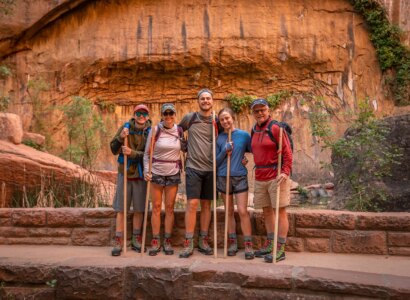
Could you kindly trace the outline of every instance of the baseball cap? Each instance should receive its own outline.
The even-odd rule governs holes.
[[[175,106],[171,103],[166,103],[162,105],[161,110],[161,114],[168,110],[170,110],[174,112],[175,114],[176,112]]]
[[[261,105],[268,106],[269,108],[269,103],[263,98],[258,98],[256,99],[252,102],[252,103],[250,107],[250,109],[254,109],[252,108],[257,105]]]
[[[145,110],[148,114],[149,112],[149,110],[147,106],[143,104],[138,104],[140,105],[136,105],[134,109],[134,113],[140,110]]]
[[[197,99],[199,99],[202,94],[205,93],[209,93],[213,98],[213,94],[212,91],[206,88],[205,88],[203,89],[202,89],[199,91],[197,95]]]

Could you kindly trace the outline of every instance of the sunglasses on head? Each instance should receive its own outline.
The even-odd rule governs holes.
[[[148,113],[146,112],[137,111],[135,114],[137,117],[141,117],[142,116],[147,117],[148,115]]]
[[[175,112],[173,111],[167,111],[163,113],[163,116],[174,116],[175,114]]]

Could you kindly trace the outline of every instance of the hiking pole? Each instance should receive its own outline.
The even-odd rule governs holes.
[[[146,231],[147,225],[148,209],[149,197],[150,193],[151,181],[147,181],[147,187],[145,203],[144,215],[143,228],[142,242],[141,251],[141,256],[143,256],[145,249]],[[153,127],[151,131],[151,137],[149,153],[150,153],[148,173],[151,177],[152,173],[152,169],[153,151],[155,139],[156,129],[156,127]]]
[[[213,200],[214,210],[213,214],[214,222],[214,258],[217,258],[217,222],[216,201],[216,151],[216,134],[215,130],[216,122],[215,111],[213,111],[212,114],[212,134],[213,162]]]
[[[275,205],[275,218],[274,237],[273,254],[272,260],[273,258],[273,263],[276,264],[277,244],[278,236],[279,210],[280,190],[280,184],[277,184],[276,207]],[[283,129],[284,128],[280,127],[279,138],[278,160],[277,171],[277,181],[279,178],[281,173],[282,157],[282,141]]]
[[[228,257],[227,256],[227,249],[228,233],[229,213],[229,205],[230,181],[230,174],[231,156],[231,152],[228,153],[227,162],[227,171],[226,182],[225,211],[225,224],[224,245],[224,258]],[[229,129],[228,134],[228,142],[230,145],[231,141],[231,129]]]
[[[127,156],[124,152],[123,154],[124,158],[124,184],[123,182],[124,192],[123,190],[124,197],[123,202],[124,200],[124,219],[123,224],[124,228],[123,233],[123,243],[124,255],[126,254],[127,250],[127,164],[128,166],[127,160]],[[128,136],[126,136],[124,140],[124,146],[128,148]],[[129,122],[125,123],[124,128],[130,128],[130,124],[128,123]]]

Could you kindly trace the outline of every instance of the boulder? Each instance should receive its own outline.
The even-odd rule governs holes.
[[[9,141],[15,144],[19,144],[22,142],[23,134],[22,122],[19,116],[15,114],[9,113],[0,113],[0,140],[4,140]]]
[[[45,136],[44,136],[40,134],[29,132],[24,132],[22,140],[24,141],[28,140],[33,142],[37,145],[40,146],[44,146],[45,144]]]

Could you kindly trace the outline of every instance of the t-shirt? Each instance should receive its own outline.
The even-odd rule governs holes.
[[[212,171],[213,169],[212,135],[212,116],[206,117],[202,116],[198,111],[193,113],[189,113],[185,115],[179,124],[183,129],[184,131],[188,130],[188,137],[187,158],[186,167],[192,168],[201,171]],[[191,120],[194,114],[196,114],[195,122],[188,128],[190,120]]]
[[[245,131],[238,129],[234,129],[231,134],[231,138],[233,142],[233,150],[231,156],[231,176],[247,176],[247,168],[242,164],[242,160],[245,152],[251,152],[251,138],[249,133]],[[216,154],[217,164],[217,176],[227,176],[227,156],[225,146],[227,142],[228,136],[227,132],[222,132],[218,135],[217,142]]]
[[[266,181],[271,180],[277,177],[277,169],[273,167],[273,165],[278,163],[278,145],[271,140],[268,133],[266,131],[267,127],[271,120],[270,118],[260,126],[256,124],[256,129],[259,132],[254,132],[251,143],[252,151],[256,168],[255,171],[255,179],[259,181]],[[282,165],[281,172],[290,176],[293,161],[292,152],[289,139],[285,130],[283,130],[282,147]],[[276,140],[279,141],[279,133],[280,129],[278,125],[272,125],[272,133]],[[258,168],[258,166],[272,166],[264,168]]]
[[[157,140],[154,145],[153,159],[152,168],[152,173],[163,176],[169,176],[177,174],[180,170],[179,166],[180,154],[181,149],[178,131],[176,123],[171,129],[165,128],[161,122],[156,128],[156,132],[160,127],[160,133]],[[149,158],[152,134],[153,130],[151,130],[148,136],[144,154],[144,174],[148,174],[149,162]]]

